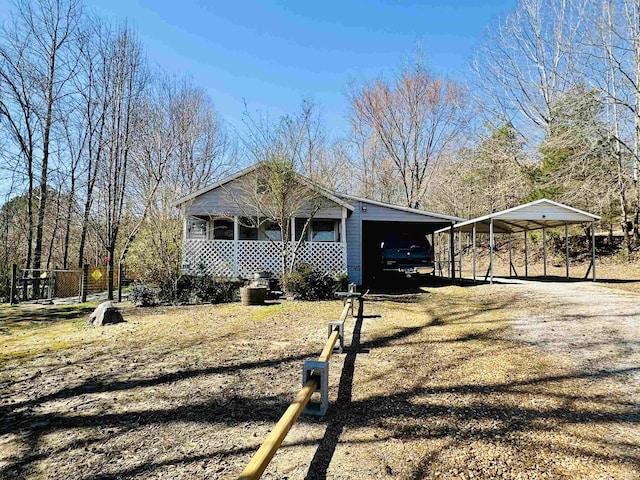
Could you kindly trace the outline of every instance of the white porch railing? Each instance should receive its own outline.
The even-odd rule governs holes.
[[[278,274],[281,270],[280,246],[269,241],[242,240],[238,241],[222,240],[187,239],[183,240],[183,269],[185,273],[197,273],[199,265],[203,264],[205,272],[217,276],[251,278],[255,272],[268,271]],[[300,248],[296,260],[307,262],[324,272],[346,272],[347,267],[346,258],[346,244],[335,242],[305,242]]]

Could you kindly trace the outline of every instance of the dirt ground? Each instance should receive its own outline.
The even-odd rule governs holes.
[[[346,322],[346,353],[332,357],[330,368],[330,410],[324,418],[301,416],[262,478],[278,479],[449,478],[557,478],[640,479],[640,414],[638,373],[640,369],[639,295],[604,284],[541,282],[469,287],[434,287],[396,294],[370,296],[361,317]],[[326,339],[326,322],[339,316],[340,302],[283,302],[263,307],[233,305],[125,309],[127,323],[99,329],[84,328],[85,307],[74,320],[70,312],[0,310],[0,478],[74,478],[82,480],[116,478],[233,478],[238,475],[300,387],[303,360],[317,357]]]

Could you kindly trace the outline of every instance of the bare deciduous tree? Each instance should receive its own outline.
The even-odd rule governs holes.
[[[241,220],[249,227],[258,229],[268,222],[274,222],[279,230],[279,237],[267,239],[279,247],[281,262],[281,273],[283,277],[294,268],[299,251],[303,244],[311,221],[321,208],[328,204],[321,187],[316,183],[300,175],[297,169],[317,165],[317,159],[323,151],[319,148],[310,146],[320,134],[315,123],[314,106],[303,100],[301,110],[298,114],[281,117],[278,122],[274,123],[263,117],[255,120],[247,114],[246,121],[247,129],[243,137],[243,142],[253,160],[259,164],[259,168],[240,179],[241,187],[238,192],[230,191],[231,196],[239,208],[245,212]],[[297,235],[293,223],[294,218],[304,219],[304,225]]]
[[[390,172],[398,181],[400,193],[394,200],[399,201],[410,207],[418,208],[423,204],[433,169],[445,154],[456,148],[467,119],[465,92],[456,82],[432,75],[419,59],[410,63],[399,71],[391,82],[380,79],[369,85],[362,87],[352,86],[348,96],[351,109],[352,125],[357,126],[355,134],[361,138],[358,143],[368,150],[361,153],[371,169],[382,170],[387,178]],[[375,153],[372,162],[367,157],[369,152]]]

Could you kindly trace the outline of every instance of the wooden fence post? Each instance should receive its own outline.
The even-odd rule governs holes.
[[[88,289],[89,279],[89,264],[84,264],[83,267],[82,280],[81,299],[81,303],[85,303],[87,300]]]
[[[12,272],[10,290],[10,304],[12,305],[18,303],[17,300],[17,264],[13,264],[12,267]]]

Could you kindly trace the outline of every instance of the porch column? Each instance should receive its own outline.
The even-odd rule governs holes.
[[[490,284],[493,284],[493,264],[494,242],[494,225],[493,218],[491,218],[490,221],[490,263],[489,267],[490,273]]]
[[[346,230],[347,208],[342,206],[341,230],[340,235],[340,241],[343,247],[343,262],[345,270],[348,270],[347,257],[347,239]]]
[[[346,246],[346,227],[347,211],[346,207],[342,208],[341,229],[341,234],[340,239],[341,243],[345,244]]]
[[[183,225],[183,241],[187,239],[188,229],[189,216],[187,215],[184,220]]]
[[[473,226],[472,234],[473,252],[473,279],[475,282],[476,278],[476,258],[477,254],[476,249],[476,223],[474,223]]]
[[[234,263],[233,268],[234,276],[237,277],[239,276],[239,245],[240,227],[238,215],[233,217],[234,223]]]

